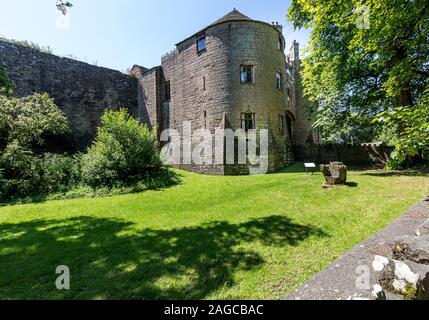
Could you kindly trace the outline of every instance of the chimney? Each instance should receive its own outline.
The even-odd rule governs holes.
[[[280,30],[281,33],[283,30],[283,26],[281,25],[277,22],[273,22],[272,25],[278,29]]]
[[[299,52],[299,44],[295,39],[292,44],[292,46],[290,50],[290,57],[292,61],[299,61],[300,57]]]

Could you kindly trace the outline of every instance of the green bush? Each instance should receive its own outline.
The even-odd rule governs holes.
[[[0,157],[0,166],[1,170],[0,179],[0,196],[2,201],[14,198],[21,198],[33,195],[57,192],[63,192],[67,190],[71,187],[78,184],[80,180],[80,156],[75,156],[57,155],[48,153],[41,155],[35,155],[30,151],[24,149],[15,143],[8,145],[5,151]]]
[[[43,193],[64,192],[71,188],[71,187],[79,184],[81,179],[80,162],[80,155],[71,156],[45,153],[41,158],[41,179],[43,183],[41,190]]]
[[[94,188],[99,187],[109,187],[127,185],[135,183],[143,179],[150,173],[158,170],[161,166],[161,161],[159,155],[156,136],[127,113],[126,109],[122,109],[117,112],[109,110],[106,111],[101,120],[101,126],[98,131],[95,141],[82,158],[82,174],[83,182]]]
[[[3,170],[4,183],[0,186],[2,198],[23,197],[37,192],[41,183],[41,179],[40,175],[41,171],[41,161],[30,151],[23,148],[16,142],[9,143],[1,156],[0,161],[0,166]]]

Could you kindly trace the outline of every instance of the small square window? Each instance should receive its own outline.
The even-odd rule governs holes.
[[[245,130],[246,131],[251,130],[255,130],[256,128],[255,117],[255,113],[242,113],[241,116],[241,129]]]
[[[202,51],[206,49],[206,36],[207,35],[203,34],[197,37],[197,52],[198,52]]]
[[[252,83],[253,81],[253,66],[249,65],[241,65],[240,68],[240,79],[241,83]]]
[[[276,74],[276,83],[277,89],[282,90],[283,88],[283,81],[281,72],[277,71]]]

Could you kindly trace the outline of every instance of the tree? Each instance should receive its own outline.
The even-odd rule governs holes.
[[[73,5],[71,2],[62,0],[57,0],[56,4],[57,10],[58,10],[64,15],[66,15],[68,10],[69,9],[74,6]]]
[[[370,122],[374,117],[381,112],[398,108],[411,108],[420,104],[424,91],[428,87],[429,65],[429,7],[426,0],[373,0],[369,1],[351,0],[328,1],[324,0],[293,0],[288,12],[288,17],[294,24],[295,28],[311,28],[311,37],[307,56],[303,60],[302,75],[305,95],[312,101],[319,103],[319,110],[315,124],[325,137],[333,134],[346,126],[349,135],[361,140],[375,138],[380,129],[380,122]],[[399,126],[397,135],[406,130],[403,126]]]
[[[134,183],[143,180],[145,176],[156,170],[160,169],[161,165],[157,143],[156,135],[138,121],[130,116],[125,108],[118,111],[106,110],[101,119],[101,125],[98,130],[96,138],[93,144],[82,158],[82,176],[85,183],[93,187],[121,185],[125,185]]]
[[[382,123],[388,128],[403,128],[398,135],[393,137],[396,148],[391,157],[390,167],[394,169],[401,168],[408,155],[409,156],[415,156],[419,154],[425,159],[429,159],[429,89],[424,92],[424,93],[418,104],[412,108],[401,106],[393,110],[389,110],[382,113],[375,118],[373,122],[378,122]]]
[[[0,96],[0,139],[6,142],[7,145],[14,143],[26,149],[30,148],[32,143],[43,144],[43,136],[48,133],[53,134],[62,134],[69,131],[67,120],[64,113],[56,106],[53,100],[46,94],[34,94],[34,95],[22,98],[16,98]]]

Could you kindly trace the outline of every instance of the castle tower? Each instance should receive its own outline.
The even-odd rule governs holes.
[[[277,23],[269,23],[253,20],[234,9],[225,16],[177,44],[175,50],[161,58],[162,82],[157,88],[161,93],[161,103],[154,107],[160,112],[146,112],[146,114],[162,115],[157,127],[164,129],[174,129],[182,133],[183,123],[190,122],[193,130],[206,129],[213,133],[220,127],[234,130],[269,129],[269,171],[276,170],[291,162],[290,141],[286,123],[286,73],[285,40],[282,34],[282,26]],[[179,167],[184,169],[203,173],[218,174],[247,174],[249,167],[236,164],[232,165],[198,165],[188,164]],[[140,83],[145,83],[145,76],[149,77],[151,72],[147,71],[140,76]],[[141,91],[151,94],[149,89]],[[157,100],[148,98],[143,101]],[[151,111],[153,107],[146,105]]]

